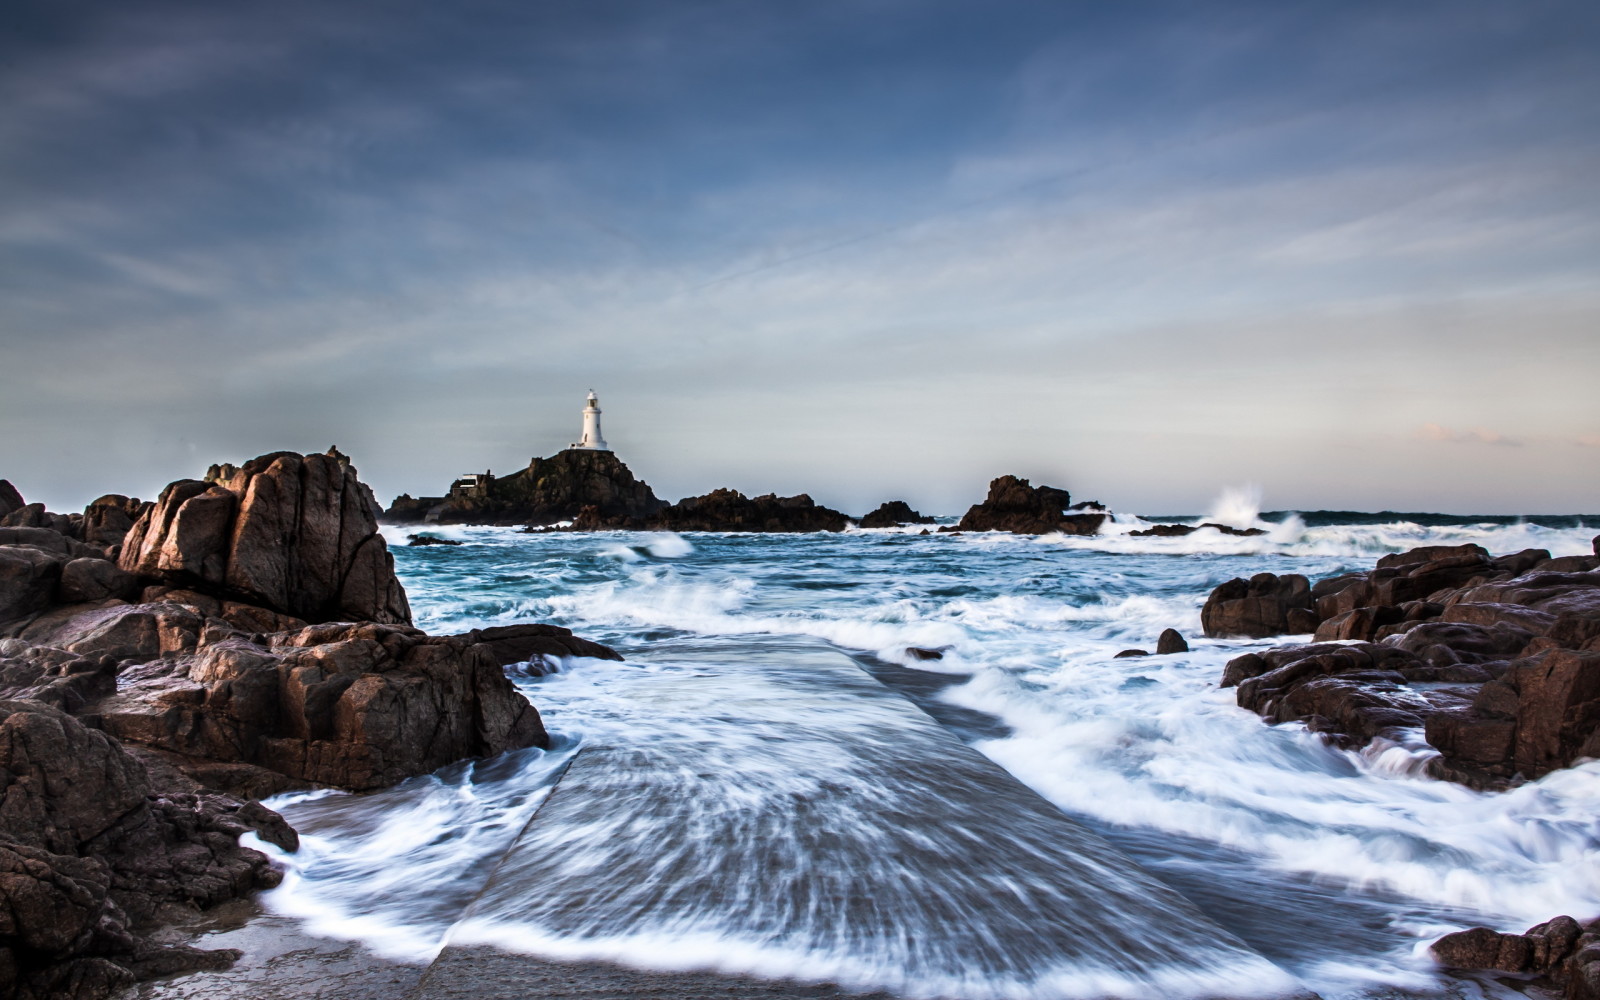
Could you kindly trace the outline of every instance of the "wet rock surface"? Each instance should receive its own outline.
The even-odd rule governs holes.
[[[1600,754],[1600,559],[1586,556],[1552,559],[1546,550],[1528,550],[1492,559],[1479,545],[1426,547],[1382,557],[1372,571],[1326,579],[1307,589],[1302,578],[1235,580],[1216,588],[1203,613],[1208,633],[1265,636],[1300,630],[1306,615],[1314,617],[1315,643],[1246,654],[1229,661],[1221,683],[1238,686],[1238,703],[1275,722],[1300,721],[1341,741],[1357,745],[1381,738],[1407,743],[1419,729],[1439,756],[1427,761],[1430,774],[1479,788],[1502,788]]]
[[[1562,915],[1519,934],[1500,933],[1489,928],[1479,927],[1446,935],[1431,946],[1432,955],[1440,964],[1450,968],[1501,972],[1534,976],[1540,984],[1561,989],[1562,1000],[1600,1000],[1600,919],[1583,924],[1570,916]]]
[[[939,529],[943,532],[966,531],[1001,531],[1019,534],[1045,534],[1058,532],[1075,535],[1094,535],[1107,518],[1101,505],[1091,502],[1073,505],[1068,491],[1048,486],[1033,487],[1028,480],[1008,475],[992,480],[985,500],[969,509],[957,525]]]

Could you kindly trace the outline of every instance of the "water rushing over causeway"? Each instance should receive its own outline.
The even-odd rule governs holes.
[[[708,967],[758,976],[794,976],[921,997],[1271,995],[1288,990],[1280,970],[1328,997],[1364,995],[1381,984],[1428,990],[1438,981],[1416,949],[1441,931],[1474,922],[1518,930],[1560,912],[1600,915],[1600,765],[1585,765],[1496,796],[1416,777],[1421,747],[1342,753],[1296,726],[1268,727],[1214,685],[1227,658],[1259,643],[1198,640],[1198,608],[1215,583],[1265,570],[1321,575],[1369,566],[1376,555],[1421,544],[1476,541],[1497,553],[1538,545],[1561,555],[1587,551],[1594,529],[1530,525],[1288,524],[1262,537],[1077,538],[858,532],[841,535],[528,535],[488,528],[440,530],[469,544],[396,551],[421,626],[437,633],[517,620],[555,621],[624,652],[628,662],[569,661],[554,676],[517,678],[557,736],[558,746],[455,767],[374,795],[313,794],[277,800],[306,843],[268,904],[320,933],[360,939],[390,957],[426,962],[449,938],[560,959],[600,958],[652,968]],[[1059,828],[1011,791],[982,806],[982,762],[959,738],[1068,816]],[[1172,625],[1190,637],[1193,652],[1162,658],[1114,659]],[[926,717],[870,682],[855,664],[916,700]],[[1071,940],[1100,942],[1128,957],[1104,962]],[[907,646],[944,648],[943,661],[911,661]],[[580,747],[571,780],[533,816]]]

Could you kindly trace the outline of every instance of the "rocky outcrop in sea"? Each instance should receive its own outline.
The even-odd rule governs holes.
[[[1596,538],[1596,555],[1553,558],[1542,548],[1494,558],[1478,545],[1427,547],[1382,557],[1373,570],[1309,583],[1303,576],[1262,574],[1216,587],[1201,614],[1208,636],[1255,636],[1314,631],[1313,642],[1245,654],[1229,662],[1222,683],[1238,687],[1237,702],[1275,722],[1298,720],[1332,738],[1358,746],[1383,738],[1403,745],[1419,729],[1439,755],[1427,763],[1429,774],[1480,788],[1502,788],[1600,754],[1600,543]]]
[[[1033,487],[1027,479],[1006,475],[991,481],[986,499],[970,508],[957,525],[939,528],[941,532],[968,531],[1000,531],[1018,534],[1045,534],[1057,532],[1074,535],[1094,535],[1108,518],[1104,506],[1092,501],[1073,505],[1068,491],[1048,486]]]
[[[886,528],[909,524],[935,524],[935,518],[923,515],[913,509],[905,501],[895,500],[886,502],[862,518],[858,525],[863,528]]]
[[[619,529],[686,532],[701,531],[728,532],[835,532],[844,530],[850,520],[844,513],[817,504],[806,494],[784,498],[769,494],[750,498],[735,490],[723,488],[699,497],[690,497],[643,517],[607,516],[597,507],[584,508],[569,529],[575,531]]]
[[[375,789],[458,760],[548,743],[537,710],[510,684],[505,666],[565,656],[620,657],[559,627],[531,623],[432,637],[410,626],[410,610],[376,521],[378,507],[344,455],[272,454],[169,485],[154,504],[108,494],[79,515],[51,514],[0,480],[0,866],[0,996],[103,998],[142,978],[229,964],[236,954],[156,944],[149,933],[164,921],[275,884],[280,877],[264,855],[237,843],[246,830],[289,851],[298,843],[293,829],[256,799],[294,788]]]
[[[569,448],[547,458],[533,458],[524,470],[499,478],[486,473],[457,484],[447,495],[416,498],[402,494],[383,513],[384,520],[395,523],[488,524],[541,526],[574,519],[587,508],[594,507],[602,518],[645,518],[668,506],[612,452]]]

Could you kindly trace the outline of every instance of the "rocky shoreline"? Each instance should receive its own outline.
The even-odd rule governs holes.
[[[169,485],[153,504],[114,495],[97,500],[82,514],[52,514],[0,480],[0,996],[100,1000],[141,979],[230,965],[238,953],[161,943],[160,927],[276,884],[281,877],[263,854],[238,844],[244,831],[291,852],[299,840],[286,821],[256,800],[285,790],[320,787],[370,791],[451,763],[548,742],[537,711],[510,683],[503,666],[544,657],[621,657],[556,626],[531,623],[436,637],[417,630],[377,522],[378,506],[345,457],[332,448],[327,455],[272,454]]]
[[[1263,574],[1222,584],[1213,591],[1201,614],[1207,636],[1259,638],[1312,632],[1312,641],[1244,654],[1228,662],[1219,684],[1237,689],[1237,703],[1273,723],[1298,722],[1344,746],[1390,745],[1416,748],[1420,736],[1436,753],[1424,763],[1427,775],[1487,791],[1503,790],[1600,755],[1600,542],[1594,538],[1594,555],[1557,558],[1540,548],[1493,558],[1477,544],[1425,547],[1381,557],[1373,570],[1310,583],[1304,576]],[[1516,936],[1481,927],[1446,936],[1433,946],[1434,956],[1446,966],[1532,975],[1568,1000],[1600,1000],[1600,918],[1583,923],[1565,914]]]

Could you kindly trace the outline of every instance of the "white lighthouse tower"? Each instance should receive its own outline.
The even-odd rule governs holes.
[[[588,394],[586,407],[583,411],[583,427],[580,440],[570,445],[571,449],[602,451],[611,451],[601,435],[600,419],[601,411],[598,405],[597,395],[592,389]]]

